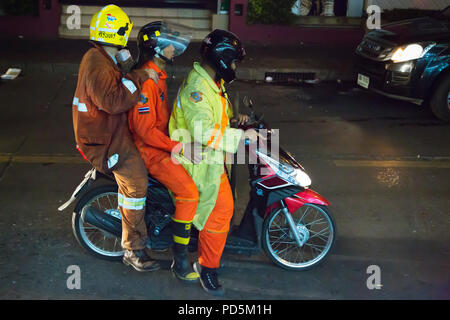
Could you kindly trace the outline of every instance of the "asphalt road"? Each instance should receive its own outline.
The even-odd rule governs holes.
[[[274,128],[280,128],[280,144],[291,152],[304,166],[312,178],[312,188],[329,199],[337,223],[338,237],[333,253],[322,265],[305,272],[291,272],[276,267],[263,253],[252,257],[224,254],[220,277],[226,290],[225,299],[450,299],[450,125],[437,121],[428,110],[347,86],[326,83],[315,86],[280,86],[258,83],[234,82],[229,92],[252,97],[257,108]],[[66,201],[89,167],[81,161],[75,150],[71,118],[71,104],[76,84],[76,76],[59,76],[54,74],[30,75],[0,84],[0,252],[0,299],[210,299],[199,285],[184,286],[169,272],[170,254],[158,254],[164,268],[157,272],[141,274],[122,264],[99,260],[91,256],[78,245],[71,231],[71,207],[61,214],[56,208]],[[245,165],[238,170],[238,189],[237,214],[232,221],[238,224],[247,200],[247,179]],[[67,267],[77,264],[81,271],[81,289],[67,289]],[[372,265],[380,266],[381,287],[371,290],[367,288],[368,268]],[[181,79],[171,80],[169,97],[173,98]]]

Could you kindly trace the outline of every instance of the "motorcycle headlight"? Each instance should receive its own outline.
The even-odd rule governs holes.
[[[391,58],[391,59],[394,63],[403,62],[409,61],[421,58],[422,57],[431,49],[434,44],[431,44],[425,47],[423,45],[416,43],[412,44],[411,44],[397,48],[394,52]]]
[[[305,172],[300,169],[296,169],[295,172],[295,179],[297,182],[297,184],[303,187],[308,187],[310,186],[312,182],[310,178]]]
[[[270,167],[276,174],[284,180],[294,185],[306,188],[310,186],[312,182],[309,176],[304,171],[299,168],[295,168],[290,165],[285,163],[281,163],[263,153],[257,151],[257,153]]]

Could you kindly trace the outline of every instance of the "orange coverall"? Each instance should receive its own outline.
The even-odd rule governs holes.
[[[166,81],[167,75],[165,71],[160,69],[153,61],[149,61],[142,67],[156,70],[159,77],[157,85],[151,78],[142,85],[140,101],[129,111],[128,116],[129,127],[133,137],[135,144],[143,159],[146,167],[150,174],[169,189],[174,194],[176,202],[176,208],[174,221],[190,225],[195,215],[199,198],[197,188],[192,179],[181,164],[174,162],[171,157],[171,153],[174,148],[178,147],[179,142],[170,140],[168,132],[168,123],[170,115],[170,111],[168,102]],[[188,241],[187,237],[184,241]]]

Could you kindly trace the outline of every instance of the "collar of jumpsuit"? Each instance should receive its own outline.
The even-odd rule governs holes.
[[[164,81],[167,79],[167,73],[163,70],[162,70],[151,60],[150,60],[144,64],[143,68],[155,70],[158,75],[159,80],[157,82]]]
[[[215,92],[220,94],[221,92],[221,85],[213,80],[207,72],[200,64],[199,62],[194,62],[194,70],[198,73],[206,80],[208,84]]]

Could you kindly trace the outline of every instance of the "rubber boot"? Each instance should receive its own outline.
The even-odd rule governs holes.
[[[192,269],[187,259],[187,248],[189,243],[190,237],[190,231],[191,223],[187,223],[176,221],[172,221],[172,227],[174,240],[173,249],[173,261],[171,266],[171,270],[177,278],[187,283],[194,283],[199,281],[200,275]]]

